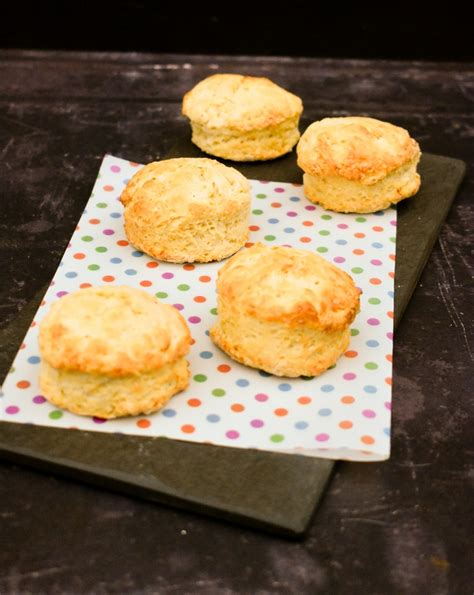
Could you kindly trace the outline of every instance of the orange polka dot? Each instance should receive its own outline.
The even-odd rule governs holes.
[[[394,254],[390,254],[389,257],[392,261],[395,261],[396,259],[396,255]]]
[[[184,424],[186,425],[181,426],[181,431],[184,433],[190,434],[194,432],[195,431],[195,427],[193,425],[189,424]]]
[[[302,396],[298,398],[298,402],[303,405],[306,405],[312,402],[312,400],[310,397],[306,396]]]
[[[93,286],[89,283],[81,283],[80,286],[81,290],[82,289],[88,288]]]
[[[40,305],[43,306],[46,304],[46,301],[44,300],[43,299]]]
[[[395,273],[393,272],[389,272],[389,277],[393,279],[395,277]]]
[[[21,389],[25,389],[29,387],[30,386],[30,382],[25,380],[20,380],[22,381],[17,382],[16,386]]]
[[[136,425],[140,428],[144,429],[150,427],[151,423],[149,420],[145,419],[141,419],[136,422]]]
[[[365,236],[365,234],[361,232],[358,232],[353,235],[357,238],[364,238]]]
[[[140,282],[140,285],[143,287],[150,287],[152,284],[152,282],[148,280],[144,280]]]
[[[191,345],[194,345],[196,342],[194,338],[191,338]]]
[[[377,278],[371,278],[370,281],[371,284],[374,285],[380,285],[381,283],[381,279]]]
[[[392,362],[393,360],[393,358],[391,354],[388,354],[385,356],[387,361]]]
[[[105,282],[111,282],[115,281],[115,277],[111,275],[106,275],[102,277],[102,280]]]
[[[304,243],[308,243],[312,241],[310,237],[301,237],[300,240],[300,242]]]
[[[35,327],[37,323],[35,323],[37,322],[33,320],[30,326],[31,328]]]
[[[22,350],[26,348],[26,344],[24,343],[23,343],[20,348],[20,350]]]
[[[281,203],[277,202],[273,202],[272,204],[271,202],[271,206],[275,208],[277,208],[281,207]]]
[[[78,252],[80,253],[75,253],[73,256],[74,259],[81,260],[85,258],[87,256],[83,253]]]
[[[200,303],[206,302],[206,298],[203,296],[195,296],[193,299],[195,302]]]
[[[388,317],[392,319],[394,318],[394,312],[392,311],[388,311],[387,314]]]
[[[287,415],[288,414],[288,410],[284,408],[278,408],[274,410],[275,415],[280,416],[282,417]]]
[[[373,437],[369,435],[365,435],[361,437],[361,441],[365,444],[373,444],[375,441]]]
[[[255,244],[252,242],[247,242],[244,244],[246,248],[249,248],[253,246]]]
[[[372,451],[364,450],[360,450],[361,453],[365,455],[372,455],[373,453]]]
[[[241,412],[245,410],[245,408],[242,404],[236,403],[231,405],[231,410],[235,412]]]
[[[344,353],[345,357],[352,358],[354,358],[358,356],[358,352],[351,350],[348,351]]]
[[[129,244],[129,242],[125,240],[119,240],[117,241],[117,245],[118,245],[122,247],[128,246]]]
[[[187,402],[190,407],[199,407],[201,404],[201,400],[197,398],[192,398],[187,401]]]
[[[114,187],[111,185],[104,185],[103,188],[104,191],[110,192],[114,190]]]
[[[391,377],[387,377],[386,379],[385,377],[385,383],[390,386],[392,385],[392,379]]]
[[[373,231],[379,232],[383,231],[383,227],[379,226],[375,226],[371,229],[373,229]]]
[[[138,163],[131,161],[129,161],[129,165],[133,167],[138,167],[139,165]]]
[[[352,422],[348,420],[344,420],[339,423],[339,427],[342,429],[350,429],[353,427],[353,423]]]
[[[209,276],[205,275],[199,277],[199,281],[204,282],[202,283],[207,283],[211,281],[211,278]]]
[[[256,231],[260,230],[260,227],[256,225],[251,225],[253,226],[249,226],[249,230],[252,231]]]
[[[311,221],[304,221],[303,224],[305,226],[312,226],[315,224]]]
[[[353,396],[348,395],[341,397],[341,402],[345,404],[350,404],[354,403],[355,399]]]
[[[184,270],[191,271],[195,269],[195,265],[191,264],[185,264],[183,267]]]
[[[222,364],[217,367],[218,372],[227,373],[231,370],[231,366],[230,366],[226,364]]]
[[[80,230],[80,226],[78,224],[75,229],[75,231],[79,231]]]
[[[95,225],[100,223],[100,220],[95,218],[93,218],[89,220],[89,223]]]
[[[361,249],[354,249],[353,252],[353,254],[357,255],[361,255],[365,254],[365,251]]]
[[[159,265],[159,263],[155,261],[149,261],[146,266],[149,268],[157,268]]]

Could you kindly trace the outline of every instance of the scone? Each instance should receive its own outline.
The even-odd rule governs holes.
[[[234,74],[216,74],[201,81],[184,96],[182,110],[183,114],[190,119],[192,130],[192,141],[204,152],[222,158],[237,161],[251,161],[273,159],[290,152],[299,139],[298,123],[303,107],[301,99],[277,85],[267,78],[246,76]]]
[[[247,179],[235,169],[224,165],[214,160],[203,158],[176,158],[148,164],[133,176],[120,197],[125,208],[124,217],[125,230],[128,240],[138,249],[159,260],[174,262],[206,262],[224,259],[241,248],[247,240],[251,199],[250,185]]]
[[[235,255],[220,269],[217,282],[218,304],[218,322],[211,330],[210,335],[215,344],[235,360],[248,366],[258,368],[275,375],[293,377],[319,375],[335,363],[338,358],[348,347],[350,335],[349,326],[359,310],[359,298],[360,290],[356,288],[351,277],[334,265],[312,252],[286,247],[267,247],[261,244],[256,245]]]
[[[311,124],[302,136],[297,146],[298,164],[305,172],[303,177],[305,193],[308,199],[330,210],[341,212],[368,213],[384,209],[416,193],[420,185],[420,177],[417,171],[417,165],[421,155],[419,146],[406,130],[389,123],[366,117],[339,117],[325,119]]]
[[[77,414],[105,418],[152,413],[159,409],[174,395],[187,387],[189,380],[188,364],[185,357],[190,348],[191,338],[185,321],[176,309],[159,301],[143,291],[127,287],[90,287],[68,295],[55,302],[41,323],[39,333],[39,344],[41,356],[40,385],[43,395],[54,405]]]

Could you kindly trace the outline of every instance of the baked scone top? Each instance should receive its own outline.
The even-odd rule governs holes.
[[[393,171],[419,157],[420,149],[418,144],[405,129],[376,119],[365,117],[338,117],[325,119],[312,123],[302,136],[297,147],[298,164],[306,173],[316,176],[338,176],[365,184],[374,184]]]
[[[234,168],[226,166],[215,160],[206,158],[176,158],[148,164],[135,174],[124,190],[120,199],[125,207],[135,202],[134,209],[136,215],[153,216],[157,226],[161,220],[167,221],[175,217],[184,217],[188,219],[201,214],[212,206],[215,212],[222,211],[230,214],[249,204],[250,184],[246,178]]]
[[[242,311],[246,314],[268,321],[280,322],[292,326],[306,325],[326,330],[337,330],[348,326],[352,321],[359,310],[359,292],[350,276],[318,255],[309,251],[285,247],[268,247],[261,244],[256,244],[250,248],[241,251],[231,258],[219,271],[217,285],[219,296],[226,305]]]
[[[301,114],[303,107],[301,99],[277,85],[267,78],[246,76],[234,74],[216,74],[201,81],[184,96],[182,111],[193,122],[211,129],[219,129],[224,128],[244,132],[257,129],[262,129],[282,123],[286,119],[297,117]]]
[[[177,310],[171,306],[160,303],[157,299],[141,290],[123,286],[111,287],[93,287],[79,290],[62,298],[53,304],[40,325],[39,340],[41,356],[53,367],[73,371],[121,376],[156,370],[182,357],[188,352],[191,342],[190,333],[184,320]]]

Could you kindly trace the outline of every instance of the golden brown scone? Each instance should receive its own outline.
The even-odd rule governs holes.
[[[299,139],[298,123],[303,107],[301,99],[277,85],[267,78],[246,76],[234,74],[216,74],[201,81],[183,97],[182,113],[190,119],[192,130],[192,140],[200,149],[209,154],[226,159],[237,161],[249,161],[274,159],[290,151]]]
[[[247,179],[235,169],[208,158],[176,158],[148,164],[133,176],[122,193],[121,200],[125,208],[124,217],[125,231],[129,240],[135,247],[157,259],[172,262],[206,262],[224,259],[241,248],[247,240],[251,200],[250,185]]]
[[[342,212],[368,213],[384,209],[416,193],[420,185],[420,177],[416,170],[421,153],[418,144],[405,129],[393,125],[389,123],[366,117],[340,117],[324,119],[311,124],[302,136],[297,146],[298,164],[304,171],[304,188],[307,198],[327,209]]]
[[[39,331],[39,344],[41,356],[40,385],[44,396],[55,405],[77,414],[109,418],[153,412],[160,408],[174,395],[188,386],[189,378],[188,364],[185,357],[190,348],[191,338],[186,322],[175,308],[161,303],[146,292],[128,287],[107,287],[84,288],[55,302],[41,323]]]
[[[256,245],[233,256],[219,271],[217,284],[218,300],[218,322],[210,331],[211,339],[232,358],[246,365],[264,370],[275,375],[293,377],[318,375],[334,364],[340,355],[348,348],[350,334],[349,326],[360,308],[359,291],[355,286],[351,277],[334,265],[312,252],[286,247],[267,247],[261,244]]]

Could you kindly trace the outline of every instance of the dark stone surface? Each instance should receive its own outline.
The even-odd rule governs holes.
[[[472,408],[472,181],[468,176],[442,230],[439,241],[399,327],[395,347],[393,443],[392,459],[382,464],[340,464],[305,541],[295,543],[62,480],[4,463],[0,467],[0,592],[18,592],[309,593],[321,592],[340,593],[469,593],[472,589],[472,455],[474,448],[471,429]],[[472,69],[467,65],[406,64],[347,61],[129,55],[76,56],[71,54],[4,52],[0,55],[0,171],[1,325],[6,326],[52,275],[87,198],[101,157],[106,151],[145,162],[166,153],[186,125],[179,115],[179,99],[184,90],[211,71],[242,71],[270,76],[305,98],[305,122],[327,115],[363,113],[407,126],[426,151],[460,158],[472,163]]]

